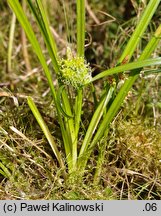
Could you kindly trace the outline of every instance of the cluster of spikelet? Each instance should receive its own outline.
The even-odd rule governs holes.
[[[59,74],[59,78],[65,85],[69,85],[75,87],[73,88],[78,89],[90,82],[91,78],[91,69],[89,65],[84,58],[85,57],[75,56],[74,56],[70,48],[68,46],[67,49],[67,59],[61,59],[59,62],[59,66],[60,70]]]

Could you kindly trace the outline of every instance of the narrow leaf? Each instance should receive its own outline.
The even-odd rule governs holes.
[[[80,158],[82,154],[83,155],[86,150],[87,149],[92,137],[95,132],[100,121],[103,115],[105,109],[109,101],[110,100],[114,90],[114,88],[115,87],[111,86],[108,92],[104,94],[102,99],[99,104],[91,120],[87,131],[81,148],[79,155]]]
[[[104,77],[107,76],[115,74],[122,72],[129,71],[135,69],[151,66],[161,65],[161,57],[153,59],[139,60],[135,62],[130,63],[115,67],[116,68],[112,68],[108,70],[102,72],[95,76],[91,81],[92,82]]]
[[[64,110],[62,102],[62,94],[64,90],[65,86],[63,85],[58,89],[57,96],[58,103],[61,113],[65,116],[63,117],[72,118],[74,117],[69,113],[69,114]]]
[[[34,115],[42,130],[51,147],[59,163],[60,167],[64,169],[64,163],[62,157],[59,152],[57,148],[57,146],[47,126],[38,110],[32,98],[30,97],[27,98],[28,104],[33,113],[33,115]]]
[[[150,0],[143,13],[141,17],[141,18],[137,24],[136,28],[129,40],[128,43],[121,56],[118,63],[119,65],[128,55],[128,59],[130,60],[136,48],[144,33],[148,25],[160,2],[160,0]]]
[[[85,0],[77,0],[77,54],[81,56],[84,56],[84,49],[85,33]]]

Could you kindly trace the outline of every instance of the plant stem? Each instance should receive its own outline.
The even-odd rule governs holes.
[[[77,0],[77,55],[84,57],[84,50],[85,32],[85,0]],[[76,170],[77,164],[77,152],[78,136],[80,124],[81,119],[82,107],[83,90],[82,89],[78,89],[76,98],[75,99],[75,104],[74,108],[75,118],[74,117],[75,123],[75,139],[73,143],[72,153],[73,163],[73,169]]]
[[[11,62],[12,52],[13,44],[14,34],[15,30],[16,18],[15,14],[13,12],[12,17],[11,24],[9,36],[9,41],[8,52],[7,67],[8,72],[11,72]]]
[[[84,49],[85,33],[85,0],[77,0],[77,54],[80,56],[84,56]]]
[[[26,35],[22,27],[21,28],[21,35],[22,47],[22,51],[25,63],[25,66],[28,73],[30,73],[32,69],[31,68],[30,59],[29,61],[29,56],[28,52],[27,45]],[[23,0],[22,3],[23,10],[26,11],[27,7],[26,9],[26,0]]]

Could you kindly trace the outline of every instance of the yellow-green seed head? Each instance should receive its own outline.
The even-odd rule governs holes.
[[[71,85],[75,88],[77,89],[82,87],[86,84],[91,80],[91,69],[88,63],[87,64],[85,60],[83,57],[75,56],[72,53],[71,49],[68,46],[67,51],[67,59],[61,59],[59,62],[60,71],[59,76],[60,80],[66,85]]]

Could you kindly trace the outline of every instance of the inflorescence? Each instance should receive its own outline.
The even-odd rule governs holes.
[[[66,85],[70,85],[74,87],[76,89],[78,89],[89,83],[92,77],[91,76],[91,69],[89,65],[84,58],[85,57],[75,56],[74,56],[70,48],[68,46],[67,48],[67,59],[61,59],[59,62],[59,66],[60,70],[59,75],[59,79]]]

